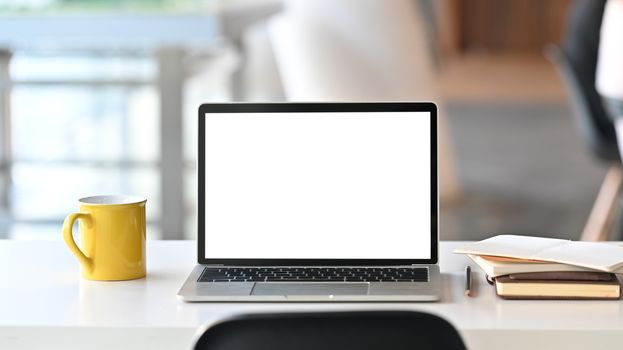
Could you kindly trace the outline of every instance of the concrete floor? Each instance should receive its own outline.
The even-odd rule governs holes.
[[[440,237],[445,240],[467,240],[482,239],[495,234],[510,233],[578,239],[606,170],[606,166],[592,157],[576,129],[569,108],[562,102],[512,103],[459,103],[449,103],[446,108],[454,143],[460,180],[462,184],[464,195],[462,200],[454,206],[441,208]]]

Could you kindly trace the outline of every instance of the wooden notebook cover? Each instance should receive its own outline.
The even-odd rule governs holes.
[[[500,298],[511,300],[619,300],[621,296],[620,289],[619,292],[619,296],[615,297],[585,297],[575,296],[571,297],[563,296],[544,296],[522,295],[498,295],[497,286],[493,285],[496,293]],[[567,282],[571,284],[585,284],[589,282],[589,284],[604,284],[621,286],[615,275],[611,275],[615,278],[609,281],[571,281],[552,280],[548,281],[544,280],[519,280],[513,279],[509,276],[500,276],[494,279],[494,284],[499,282],[504,283],[540,283],[542,284]]]

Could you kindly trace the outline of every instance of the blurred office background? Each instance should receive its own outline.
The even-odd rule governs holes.
[[[606,170],[588,151],[575,126],[561,80],[542,52],[547,44],[561,42],[569,0],[189,0],[0,0],[0,239],[59,239],[63,216],[77,209],[77,198],[93,194],[124,193],[148,197],[149,238],[178,239],[196,237],[195,206],[196,111],[200,103],[212,101],[357,100],[435,100],[440,104],[443,124],[441,163],[441,239],[480,239],[496,233],[516,233],[579,238]]]

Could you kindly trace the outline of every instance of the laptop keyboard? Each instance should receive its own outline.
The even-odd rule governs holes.
[[[423,267],[403,268],[383,268],[351,267],[347,268],[315,267],[307,268],[301,267],[205,267],[197,282],[428,282],[428,269]]]

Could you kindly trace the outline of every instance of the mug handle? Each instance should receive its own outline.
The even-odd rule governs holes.
[[[73,226],[75,221],[79,219],[84,221],[87,226],[90,226],[91,222],[91,218],[89,214],[85,213],[73,213],[68,215],[64,221],[62,230],[63,232],[64,241],[70,250],[76,257],[84,269],[90,272],[93,267],[92,259],[87,257],[79,248],[75,242],[73,238]]]

